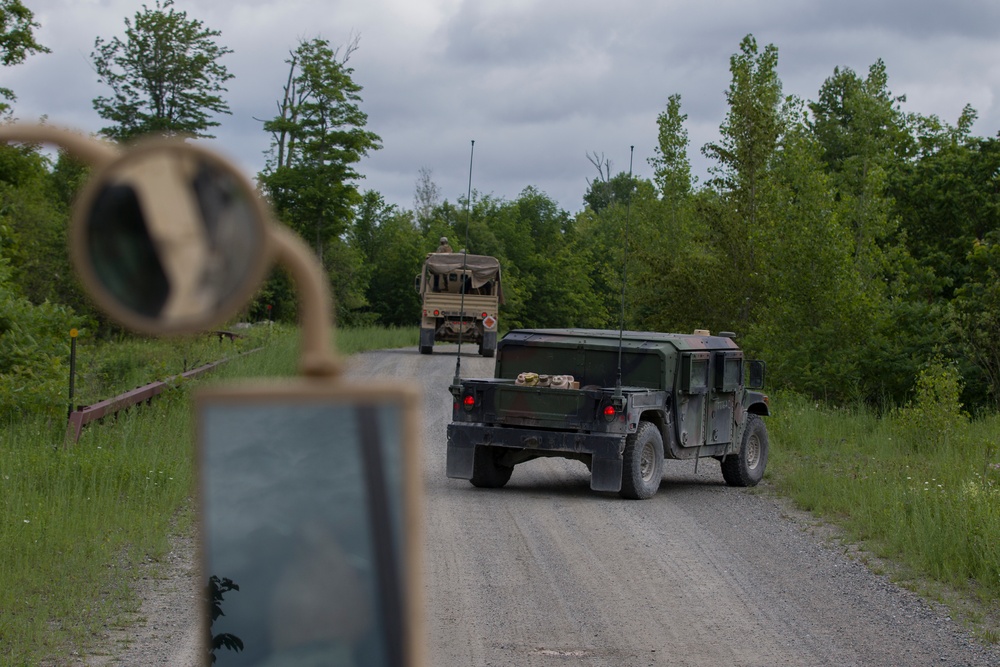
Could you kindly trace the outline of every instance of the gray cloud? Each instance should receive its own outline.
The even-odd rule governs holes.
[[[698,174],[707,168],[700,146],[717,139],[729,83],[729,60],[745,34],[754,33],[760,47],[773,42],[779,49],[779,71],[786,93],[812,99],[835,67],[849,67],[863,75],[878,58],[886,63],[891,91],[908,96],[905,109],[954,122],[967,102],[980,112],[976,133],[992,137],[1000,127],[996,91],[1000,81],[1000,5],[962,0],[942,5],[847,0],[836,4],[783,0],[773,2],[726,0],[704,3],[621,0],[616,3],[576,0],[370,0],[364,3],[316,0],[254,0],[233,5],[196,0],[177,0],[176,8],[222,32],[220,42],[235,51],[224,62],[233,74],[228,97],[233,115],[221,117],[215,144],[252,174],[262,168],[269,139],[256,119],[272,116],[288,69],[283,61],[298,40],[321,36],[337,45],[360,33],[360,48],[351,59],[372,130],[381,136],[385,147],[363,161],[361,187],[381,191],[389,202],[410,208],[419,169],[430,169],[444,196],[453,201],[467,192],[470,141],[476,139],[475,190],[513,199],[525,186],[536,186],[572,213],[580,209],[587,182],[595,173],[585,154],[603,152],[619,170],[628,169],[629,145],[635,145],[635,172],[647,176],[656,141],[656,120],[670,94],[681,93],[691,143],[690,157]],[[88,61],[95,37],[122,34],[124,17],[134,15],[137,3],[126,1],[27,0],[42,27],[37,37],[54,51],[4,72],[4,84],[20,95],[15,114],[25,120],[47,114],[50,121],[94,132],[103,124],[91,108],[91,100],[103,92]]]

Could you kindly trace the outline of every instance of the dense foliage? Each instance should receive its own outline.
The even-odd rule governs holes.
[[[361,189],[360,159],[381,147],[381,138],[371,130],[349,59],[360,42],[336,49],[323,39],[304,39],[290,52],[287,82],[278,93],[278,114],[261,127],[274,139],[268,162],[257,180],[281,221],[299,232],[315,250],[331,280],[340,324],[412,325],[420,307],[412,283],[424,258],[445,235],[456,249],[499,257],[505,277],[501,327],[619,327],[686,332],[695,328],[734,331],[751,354],[768,360],[770,385],[837,402],[861,401],[882,409],[906,404],[929,363],[947,363],[961,378],[962,401],[971,411],[996,407],[1000,393],[1000,188],[1000,139],[972,136],[976,110],[967,107],[954,123],[902,110],[906,98],[891,91],[885,64],[876,60],[864,74],[835,67],[811,101],[785,96],[777,70],[780,55],[776,45],[761,46],[748,34],[730,60],[729,108],[716,141],[700,148],[713,165],[704,184],[692,176],[681,95],[670,93],[651,142],[651,180],[613,172],[603,156],[587,154],[599,176],[581,184],[581,210],[571,214],[530,184],[512,201],[473,191],[471,200],[443,201],[428,169],[418,170],[412,210],[387,203],[379,192]],[[62,254],[69,201],[87,172],[63,157],[55,163],[30,146],[0,150],[0,255],[9,267],[0,277],[0,287],[28,308],[69,307],[98,333],[109,329],[76,288]],[[98,65],[126,67],[163,52],[225,55],[218,33],[174,10],[168,0],[126,21],[126,39],[95,42]],[[124,138],[137,129],[203,133],[227,107],[221,96],[226,70],[203,71],[204,57],[155,73],[183,88],[191,76],[211,83],[204,96],[186,95],[188,121],[153,120],[136,111],[139,97],[95,99],[95,107],[117,125],[104,131]],[[295,320],[297,307],[290,279],[277,271],[245,312],[251,319]],[[31,14],[21,14],[29,30],[17,57],[43,50],[30,39]]]

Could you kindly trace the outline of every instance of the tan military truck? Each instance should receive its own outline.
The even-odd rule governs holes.
[[[415,278],[415,288],[422,299],[422,315],[419,344],[420,354],[431,354],[435,341],[457,342],[477,343],[482,356],[493,357],[496,349],[499,305],[503,302],[500,265],[496,258],[458,252],[454,253],[429,253],[420,274]]]

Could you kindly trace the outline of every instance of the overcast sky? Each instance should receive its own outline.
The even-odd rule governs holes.
[[[726,112],[725,93],[730,81],[729,61],[744,36],[752,32],[760,46],[775,44],[785,93],[811,100],[836,67],[849,67],[863,76],[879,57],[886,63],[891,92],[908,96],[905,111],[937,115],[953,125],[966,103],[980,112],[974,134],[994,137],[1000,129],[1000,4],[996,0],[892,1],[710,0],[363,0],[176,0],[175,8],[221,32],[218,42],[234,51],[222,60],[233,75],[226,98],[233,115],[220,117],[216,145],[251,175],[262,169],[269,140],[256,119],[273,117],[287,74],[285,59],[301,38],[325,37],[335,47],[360,34],[360,46],[351,59],[371,129],[382,137],[384,147],[360,164],[361,188],[380,191],[388,202],[410,209],[420,168],[429,169],[444,198],[454,201],[467,193],[471,140],[476,140],[472,184],[477,192],[514,200],[525,186],[536,186],[570,212],[580,211],[588,180],[597,175],[586,154],[604,154],[616,171],[628,171],[629,145],[635,145],[634,172],[648,178],[657,135],[656,119],[672,93],[680,93],[690,139],[690,157],[696,173],[703,176],[708,164],[700,154],[701,146],[716,139]],[[41,26],[35,37],[53,52],[2,70],[0,84],[16,92],[15,116],[24,121],[47,116],[50,122],[93,133],[105,124],[92,109],[92,99],[110,91],[98,82],[89,57],[96,37],[123,36],[124,24],[144,3],[133,0],[23,0]]]

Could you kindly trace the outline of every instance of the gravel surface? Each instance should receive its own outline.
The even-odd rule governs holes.
[[[417,381],[425,391],[422,439],[424,489],[424,592],[426,615],[422,622],[429,667],[625,666],[668,665],[673,667],[734,666],[1000,666],[1000,648],[981,645],[943,609],[872,572],[822,528],[762,488],[751,490],[726,488],[716,461],[668,462],[660,492],[648,501],[629,501],[590,491],[587,469],[579,462],[545,458],[519,466],[505,489],[483,490],[445,476],[445,427],[450,420],[451,398],[446,389],[455,372],[455,346],[442,345],[429,357],[411,349],[364,354],[352,359],[351,377],[394,376]],[[109,634],[99,654],[74,665],[195,665],[200,654],[197,583],[192,542],[179,541],[157,576],[142,580],[143,622]],[[469,354],[463,346],[462,377],[492,376],[492,361]]]
[[[107,628],[101,646],[85,658],[78,658],[70,664],[91,667],[131,667],[165,665],[173,667],[200,667],[205,653],[201,639],[200,615],[202,602],[196,559],[195,540],[191,537],[177,536],[172,541],[170,550],[162,562],[141,564],[135,592],[142,603],[136,618],[120,627]]]

